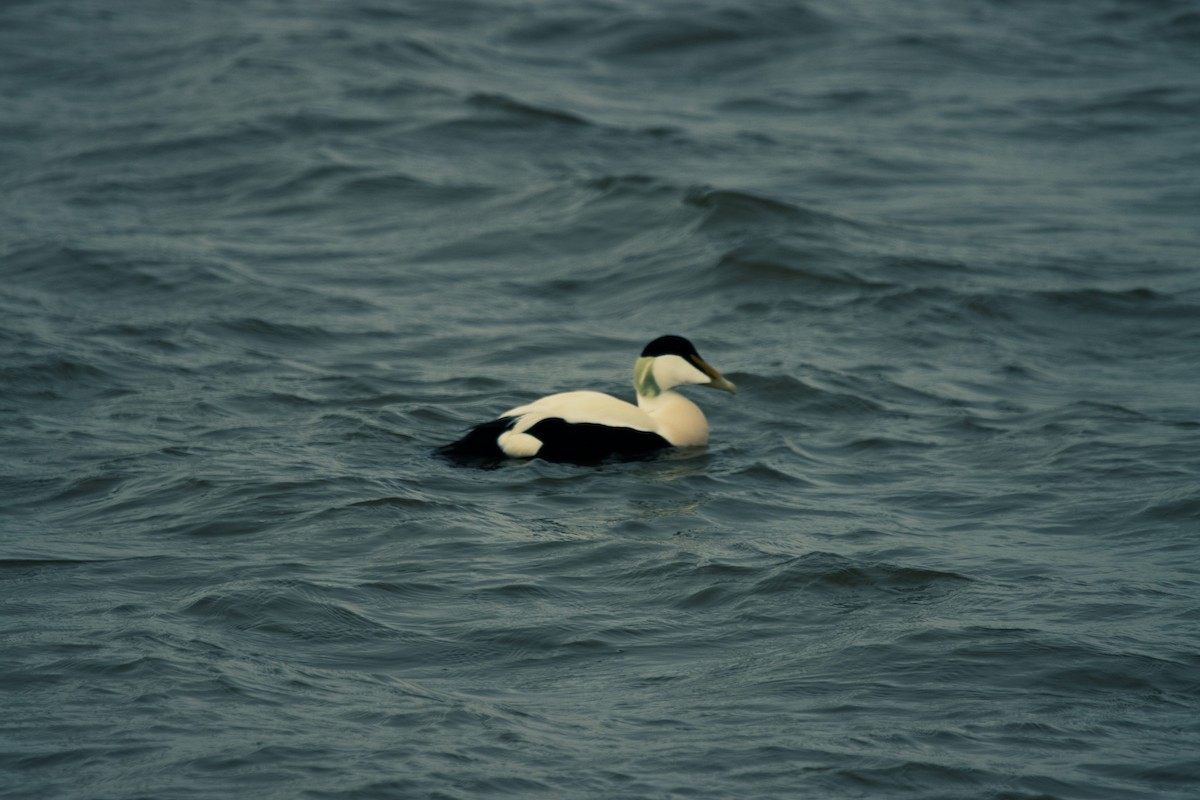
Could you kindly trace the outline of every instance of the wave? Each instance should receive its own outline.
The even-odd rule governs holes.
[[[752,245],[737,247],[724,253],[714,268],[721,284],[733,288],[750,284],[757,288],[775,285],[798,294],[788,294],[785,301],[800,304],[828,302],[833,299],[848,302],[863,295],[876,295],[896,287],[894,283],[869,279],[847,268],[845,253],[836,247],[795,243],[773,243],[765,245]]]
[[[82,391],[89,389],[98,393],[117,391],[120,383],[115,376],[94,364],[79,360],[55,355],[46,357],[26,357],[24,364],[15,366],[10,363],[0,368],[0,379],[5,387],[5,393],[12,397],[41,398],[46,399],[80,395]],[[18,353],[15,360],[20,359],[22,354]]]
[[[160,236],[129,237],[90,237],[83,235],[64,241],[26,242],[16,246],[5,255],[5,262],[14,283],[46,292],[56,305],[73,304],[82,290],[91,297],[117,298],[121,296],[138,297],[222,287],[246,282],[252,274],[228,259]]]
[[[836,227],[857,227],[857,223],[834,215],[753,193],[697,186],[689,189],[685,196],[685,203],[708,210],[705,220],[705,227],[740,227],[748,225],[768,225],[781,223],[809,230],[825,230]]]
[[[830,553],[817,552],[798,557],[774,569],[771,574],[756,583],[752,591],[754,595],[798,591],[809,591],[820,597],[839,596],[845,594],[879,593],[905,596],[913,601],[939,598],[962,588],[971,581],[964,576],[949,572],[881,563],[871,563]]]
[[[519,101],[507,95],[498,93],[475,93],[468,97],[467,102],[469,106],[489,112],[499,112],[502,116],[514,119],[522,126],[531,122],[573,125],[591,125],[586,119],[579,115],[547,107]]]
[[[395,637],[397,631],[340,601],[326,596],[330,592],[317,585],[294,581],[280,581],[245,587],[228,587],[187,600],[181,608],[181,613],[196,617],[202,624],[318,643],[351,642],[369,641]]]
[[[603,59],[618,62],[633,62],[652,59],[697,57],[702,54],[711,59],[715,49],[722,58],[734,59],[737,53],[721,54],[722,49],[744,44],[753,44],[759,47],[774,40],[786,42],[801,38],[814,39],[831,34],[834,24],[830,18],[814,10],[808,4],[771,2],[757,4],[752,7],[729,5],[703,5],[691,8],[686,16],[667,10],[615,20],[586,39],[591,51]],[[764,57],[760,51],[752,54],[756,61]]]
[[[1174,13],[1167,19],[1156,25],[1156,32],[1172,41],[1186,45],[1200,42],[1200,11],[1184,11],[1180,13]]]
[[[726,609],[734,613],[778,613],[778,595],[797,595],[796,601],[811,606],[851,602],[869,603],[872,596],[892,596],[892,602],[925,603],[945,600],[971,583],[970,579],[954,573],[867,560],[817,551],[781,561],[772,559],[770,564],[680,560],[640,569],[628,578],[639,581],[652,581],[672,586],[673,607],[687,611]],[[663,629],[662,634],[670,638],[671,632]]]

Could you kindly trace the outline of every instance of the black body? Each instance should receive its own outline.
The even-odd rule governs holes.
[[[613,427],[595,423],[570,423],[558,418],[547,418],[533,425],[526,432],[544,443],[535,457],[555,462],[574,463],[594,463],[610,457],[633,457],[644,456],[672,445],[659,434],[620,427]],[[490,462],[503,460],[508,457],[499,447],[497,439],[516,422],[516,418],[506,417],[478,425],[457,442],[438,448],[438,453],[452,459],[465,462]]]

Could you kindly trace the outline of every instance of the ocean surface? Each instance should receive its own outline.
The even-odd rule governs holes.
[[[1200,3],[1181,0],[755,0],[249,0],[241,2],[38,0],[0,5],[0,798],[438,798],[1191,800],[1200,790]],[[710,448],[585,467],[525,461],[482,470],[446,462],[432,450],[504,410],[550,392],[591,387],[630,399],[633,359],[660,334],[686,335],[740,393],[689,390],[711,422]]]

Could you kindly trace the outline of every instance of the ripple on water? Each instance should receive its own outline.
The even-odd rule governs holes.
[[[1052,798],[1190,800],[1197,781],[1197,479],[1194,89],[1196,18],[1179,3],[685,4],[421,2],[360,7],[303,0],[143,7],[43,1],[0,4],[4,243],[0,243],[0,593],[5,628],[0,676],[6,782],[30,797],[325,797]],[[644,343],[665,332],[686,335],[742,389],[736,398],[689,387],[712,425],[709,449],[585,468],[532,461],[465,470],[432,457],[431,449],[492,414],[548,392],[591,387],[628,397],[631,362]]]

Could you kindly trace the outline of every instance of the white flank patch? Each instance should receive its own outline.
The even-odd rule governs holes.
[[[529,434],[510,431],[505,432],[498,437],[497,442],[499,446],[509,457],[518,458],[527,458],[535,456],[543,444],[540,440]]]

